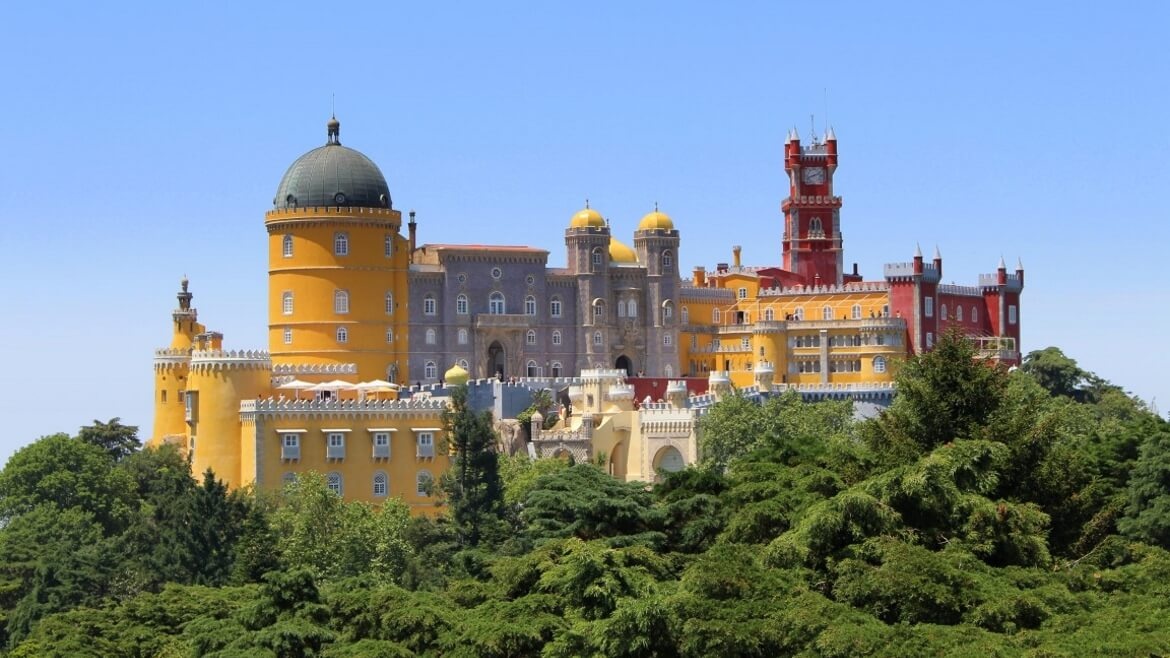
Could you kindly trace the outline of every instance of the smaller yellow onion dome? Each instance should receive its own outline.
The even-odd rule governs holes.
[[[570,221],[570,228],[601,228],[605,227],[605,221],[601,214],[597,211],[587,206],[575,214]]]
[[[615,238],[611,237],[608,250],[611,263],[638,263],[637,253],[630,247],[622,243]]]
[[[638,230],[674,230],[673,220],[668,215],[656,209],[645,215],[641,220],[638,226]]]
[[[470,375],[467,370],[456,364],[445,372],[443,380],[446,385],[455,386],[460,386],[464,385],[468,382]]]

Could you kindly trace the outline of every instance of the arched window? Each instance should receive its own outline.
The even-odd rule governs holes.
[[[342,495],[342,476],[336,472],[332,472],[327,475],[327,488],[333,493],[337,495]]]
[[[673,256],[671,250],[665,250],[662,254],[662,266],[664,270],[669,270],[673,265]]]
[[[629,299],[627,302],[627,316],[632,318],[637,317],[637,299]]]
[[[394,333],[392,328],[387,327],[385,334],[387,344],[388,343],[393,343]]]
[[[282,254],[284,258],[291,258],[293,255],[293,235],[285,234],[282,239]]]
[[[499,315],[505,313],[505,299],[503,293],[496,291],[489,294],[489,313]]]
[[[342,326],[337,328],[336,333],[336,339],[337,343],[342,344],[347,343],[348,339],[348,332],[346,327]]]
[[[944,303],[940,305],[940,319],[944,321],[948,320],[948,306]]]
[[[348,234],[345,232],[336,232],[334,235],[334,247],[335,255],[340,256],[344,256],[348,255]]]
[[[435,329],[431,328],[427,328],[425,334],[425,344],[432,345],[436,344],[436,333]]]
[[[459,294],[456,299],[456,311],[458,315],[467,315],[469,312],[469,301],[467,295],[463,294]]]
[[[714,324],[719,324],[721,321],[721,310],[717,308],[712,310],[712,320]]]
[[[599,298],[594,300],[593,305],[593,316],[595,321],[602,321],[606,318],[605,307],[605,302]]]
[[[437,379],[437,367],[435,361],[426,361],[424,368],[424,377],[429,380]]]
[[[765,309],[764,315],[765,321],[774,321],[774,310],[770,307]]]
[[[956,321],[963,323],[964,315],[963,309],[961,305],[957,305],[955,311],[955,317]]]
[[[389,291],[385,293],[384,302],[384,310],[387,315],[393,314],[394,310],[394,298],[393,293]]]
[[[526,345],[536,345],[537,341],[537,335],[535,330],[529,329],[526,334]]]
[[[531,316],[536,316],[536,300],[534,296],[527,296],[525,299],[525,314]]]
[[[283,340],[284,344],[291,344],[293,336],[292,329],[289,327],[285,327],[283,330]]]
[[[854,304],[851,309],[851,319],[862,319],[862,308],[860,304]]]
[[[335,290],[334,297],[334,310],[335,314],[347,314],[349,311],[349,299],[348,292],[344,290]]]
[[[420,470],[416,477],[416,495],[423,497],[430,496],[433,488],[433,477],[427,470]]]
[[[595,248],[592,252],[591,257],[591,261],[592,265],[595,270],[603,265],[603,253],[601,248]]]
[[[540,376],[539,370],[539,366],[535,360],[529,360],[526,365],[526,375],[529,377],[536,377]]]
[[[384,497],[388,495],[388,478],[386,473],[378,471],[374,476],[373,481],[373,495],[376,497]]]
[[[596,346],[603,346],[603,340],[602,333],[599,331],[594,333],[593,338],[593,344]]]
[[[293,304],[294,298],[292,292],[288,291],[282,293],[282,311],[284,315],[292,315],[294,306]]]
[[[885,357],[879,356],[873,358],[873,373],[884,373],[886,370],[886,361]]]
[[[384,256],[388,258],[393,256],[393,234],[386,234],[384,237]]]
[[[551,377],[560,377],[562,373],[562,366],[561,362],[557,361],[553,361],[551,365]]]
[[[562,316],[562,303],[559,297],[553,297],[550,302],[550,313],[552,317],[556,317],[558,318]]]
[[[673,339],[672,334],[668,333],[663,335],[663,345],[668,347],[673,345]]]
[[[398,380],[399,370],[397,363],[393,363],[388,366],[387,371],[387,380],[391,383],[397,383]]]
[[[674,376],[673,368],[670,364],[664,365],[664,376],[668,378]]]
[[[671,300],[665,300],[662,305],[662,315],[664,324],[671,320],[673,317],[673,304]]]
[[[822,320],[833,320],[833,309],[827,305],[822,307]]]
[[[971,311],[971,322],[978,322],[978,310],[976,306],[972,306]]]
[[[468,330],[464,328],[460,328],[457,333],[457,340],[458,344],[463,345],[467,345],[469,336]]]
[[[560,330],[553,330],[551,340],[553,345],[562,345],[562,335]]]
[[[423,304],[423,311],[425,315],[432,316],[436,315],[437,311],[437,302],[435,296],[429,293],[424,297]]]
[[[681,306],[681,320],[682,324],[689,324],[689,308],[686,306]]]

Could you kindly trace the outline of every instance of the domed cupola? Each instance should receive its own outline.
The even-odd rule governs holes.
[[[273,201],[275,209],[316,207],[347,207],[392,208],[390,192],[385,178],[375,163],[359,151],[342,146],[340,142],[340,123],[334,116],[327,124],[327,144],[301,156],[288,168],[281,181]]]
[[[674,230],[674,225],[672,219],[665,213],[659,210],[656,202],[654,211],[647,214],[642,218],[637,229],[638,231],[649,230],[664,230],[669,231]]]
[[[569,228],[604,228],[606,225],[605,221],[599,212],[589,207],[588,199],[584,208],[571,217]]]

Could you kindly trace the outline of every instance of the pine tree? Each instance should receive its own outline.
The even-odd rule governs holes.
[[[442,487],[451,510],[451,516],[464,544],[473,547],[479,545],[480,541],[503,526],[503,487],[499,472],[496,438],[490,412],[477,412],[469,406],[466,386],[461,386],[452,391],[451,406],[444,414],[448,448],[455,453],[451,469],[443,476]]]

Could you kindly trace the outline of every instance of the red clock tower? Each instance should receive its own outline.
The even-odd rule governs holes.
[[[840,285],[843,281],[843,247],[840,223],[841,197],[833,195],[833,178],[837,165],[837,140],[830,126],[822,143],[814,136],[809,146],[803,146],[795,129],[790,132],[785,142],[785,168],[790,184],[790,194],[780,205],[784,216],[783,255],[783,269],[798,275],[806,285]]]

